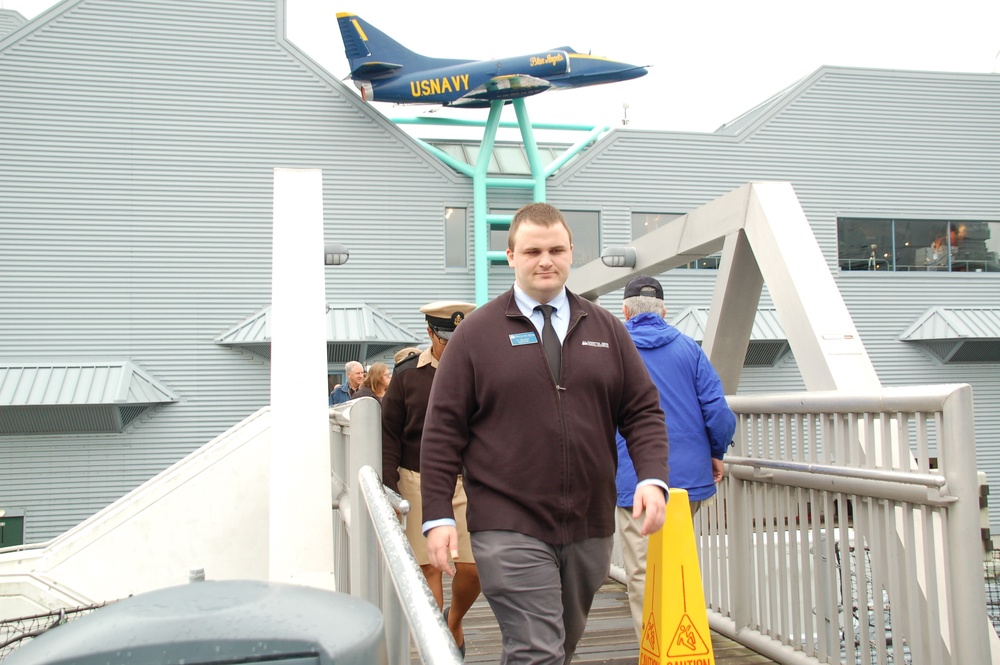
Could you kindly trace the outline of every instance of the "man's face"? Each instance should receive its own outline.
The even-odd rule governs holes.
[[[364,379],[364,369],[360,366],[356,366],[348,375],[348,380],[350,388],[354,390],[360,386]]]
[[[535,224],[528,220],[519,226],[514,237],[514,250],[507,249],[508,264],[514,269],[516,282],[524,292],[542,304],[546,303],[558,294],[568,278],[572,259],[572,246],[567,229],[561,224],[546,226]]]
[[[435,359],[440,360],[448,341],[440,337],[428,326],[427,330],[431,345],[431,353]]]

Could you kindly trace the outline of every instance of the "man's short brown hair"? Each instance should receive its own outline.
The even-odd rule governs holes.
[[[545,203],[531,203],[520,208],[513,216],[508,235],[508,248],[514,252],[514,238],[517,230],[522,223],[528,222],[547,227],[562,224],[568,234],[572,246],[572,233],[561,211],[553,205]]]

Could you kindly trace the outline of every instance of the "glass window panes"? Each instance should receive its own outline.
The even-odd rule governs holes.
[[[890,222],[886,220],[856,219],[843,219],[838,221],[838,239],[840,270],[885,270],[892,269],[892,257],[893,239]]]
[[[573,266],[580,266],[600,258],[600,250],[599,213],[588,211],[564,211],[563,213],[572,232],[573,240]]]
[[[966,222],[950,222],[949,240],[951,247],[951,271],[976,272],[1000,272],[1000,222],[966,221]]]
[[[494,153],[502,173],[507,174],[530,175],[530,168],[526,157],[520,146],[498,146],[494,148]]]
[[[455,159],[460,162],[466,162],[466,156],[462,145],[450,143],[435,144],[435,146]]]
[[[468,155],[468,162],[475,167],[477,164],[480,152],[480,146],[467,144],[464,146]],[[500,170],[495,153],[491,153],[490,163],[488,167],[488,173],[499,173]]]
[[[1000,252],[1000,221],[965,221],[841,218],[838,221],[838,260],[841,271],[872,271],[883,270],[906,271],[1000,272],[998,256]]]
[[[466,268],[468,264],[468,235],[467,212],[466,208],[445,208],[445,265],[449,268]]]
[[[600,254],[600,240],[599,213],[591,211],[572,211],[562,210],[563,214],[572,233],[574,267],[583,265],[599,258]],[[507,249],[507,231],[490,230],[490,251],[503,251]],[[496,214],[512,214],[516,211],[499,209],[490,211]]]
[[[641,213],[633,212],[631,216],[631,223],[632,239],[634,240],[682,216],[680,213]]]
[[[637,239],[666,224],[682,216],[682,213],[649,213],[633,212],[631,216],[631,224],[632,240]],[[718,253],[678,267],[689,269],[718,269],[721,257]]]
[[[557,151],[551,148],[539,147],[538,152],[542,168],[546,167],[554,161],[558,155],[562,154],[562,150]]]
[[[525,149],[521,143],[498,143],[494,144],[488,171],[492,175],[507,175],[530,176],[530,166]],[[475,166],[480,150],[480,143],[451,140],[427,140],[429,144],[441,150],[457,160]],[[547,167],[572,146],[540,145],[537,148],[541,169]],[[579,154],[569,161],[574,161]]]

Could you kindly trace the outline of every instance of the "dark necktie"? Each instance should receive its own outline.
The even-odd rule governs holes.
[[[543,313],[544,322],[542,330],[542,341],[546,357],[557,386],[561,378],[561,344],[558,337],[551,320],[551,316],[555,310],[554,306],[546,305],[535,306],[535,310],[539,310]]]

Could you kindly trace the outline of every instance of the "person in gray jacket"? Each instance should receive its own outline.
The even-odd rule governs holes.
[[[584,630],[594,594],[606,578],[610,562],[615,509],[616,427],[625,435],[639,480],[633,501],[635,517],[643,516],[642,533],[655,533],[664,522],[667,481],[667,435],[656,389],[623,325],[609,312],[564,289],[572,259],[571,232],[558,208],[537,202],[516,212],[509,231],[507,257],[516,274],[513,288],[470,314],[452,337],[433,384],[421,445],[423,524],[431,564],[451,575],[457,542],[451,500],[457,476],[462,472],[468,498],[467,519],[483,591],[496,616],[503,635],[503,663],[569,663]]]

